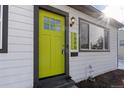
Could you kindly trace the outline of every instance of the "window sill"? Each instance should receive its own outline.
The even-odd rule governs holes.
[[[110,50],[79,50],[79,52],[110,52]]]

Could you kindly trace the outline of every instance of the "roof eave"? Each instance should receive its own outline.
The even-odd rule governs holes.
[[[94,7],[90,5],[68,5],[71,7],[75,9],[88,15],[92,17],[97,18],[105,14],[103,13]],[[110,24],[118,28],[124,27],[124,24],[123,24],[116,20],[112,18],[110,18]]]

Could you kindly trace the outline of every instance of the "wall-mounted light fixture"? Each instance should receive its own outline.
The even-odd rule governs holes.
[[[70,26],[72,27],[74,25],[75,21],[75,17],[71,17],[71,21]]]

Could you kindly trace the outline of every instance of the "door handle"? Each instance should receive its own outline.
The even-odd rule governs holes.
[[[62,53],[64,56],[65,52],[65,48],[62,48]]]

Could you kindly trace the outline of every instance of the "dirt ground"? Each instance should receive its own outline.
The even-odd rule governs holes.
[[[76,87],[83,88],[124,88],[124,70],[120,70],[119,69],[112,71],[98,76],[93,79],[93,81],[89,80],[82,81],[76,84],[78,86]]]

